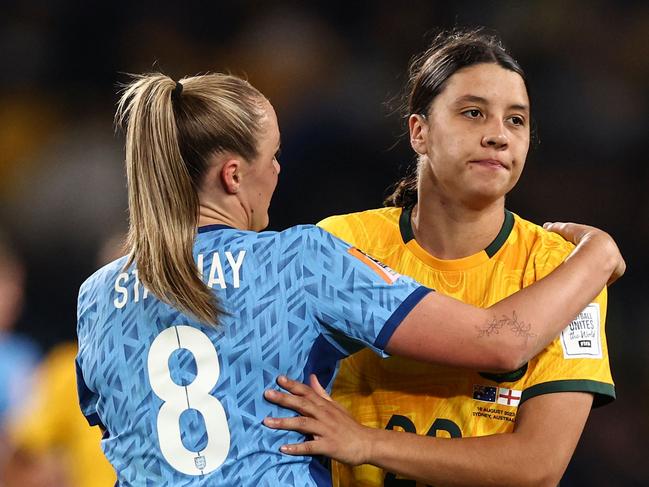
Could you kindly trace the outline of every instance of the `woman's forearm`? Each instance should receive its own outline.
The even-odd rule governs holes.
[[[537,354],[555,338],[568,323],[596,297],[623,260],[610,236],[596,229],[591,229],[567,259],[548,276],[486,309],[478,308],[436,293],[429,294],[405,317],[388,342],[386,349],[390,354],[407,356],[412,359],[482,370],[503,371],[515,370]]]
[[[511,331],[507,336],[520,338],[521,348],[514,369],[523,364],[536,355],[561,332],[564,327],[598,295],[606,284],[618,263],[616,246],[609,236],[601,232],[582,241],[563,263],[547,276],[528,287],[491,306],[487,310],[492,315],[489,321],[478,330],[483,337],[493,336],[505,328]]]
[[[450,439],[446,438],[436,438],[388,430],[372,429],[368,437],[371,441],[368,458],[366,462],[408,479],[413,479],[439,487],[494,486],[503,487],[510,486],[515,487],[553,485],[551,480],[547,483],[543,463],[536,457],[536,450],[523,442],[521,438],[514,434],[504,434],[483,437]]]

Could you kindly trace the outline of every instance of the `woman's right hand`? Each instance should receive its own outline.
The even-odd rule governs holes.
[[[297,412],[301,416],[278,418],[268,417],[264,419],[264,424],[270,428],[296,431],[314,437],[302,443],[284,445],[279,449],[284,453],[290,455],[324,455],[350,465],[359,465],[367,462],[370,457],[372,442],[372,429],[364,426],[355,421],[345,409],[330,398],[313,373],[310,377],[310,386],[283,376],[278,377],[277,384],[288,392],[287,394],[273,389],[265,391],[264,396],[267,400],[283,407]]]
[[[618,279],[625,273],[626,265],[617,245],[611,236],[607,233],[595,227],[574,223],[555,222],[543,224],[543,229],[557,233],[567,240],[573,243],[578,247],[588,246],[602,253],[601,263],[605,266],[609,266],[611,274],[607,284],[610,285]]]

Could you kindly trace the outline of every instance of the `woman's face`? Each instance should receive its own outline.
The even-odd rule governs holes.
[[[250,230],[260,231],[267,227],[269,222],[268,211],[272,196],[276,187],[280,170],[280,165],[277,159],[280,143],[280,135],[277,118],[274,109],[268,101],[264,100],[262,104],[264,115],[261,121],[258,148],[258,157],[245,166],[243,177],[242,191],[245,203],[248,207]]]
[[[422,156],[420,178],[427,178],[421,186],[424,192],[429,188],[446,201],[456,201],[473,208],[479,208],[489,204],[502,197],[513,188],[521,174],[529,147],[530,133],[529,100],[524,82],[520,75],[497,65],[484,63],[461,69],[450,77],[441,93],[431,103],[427,116],[411,115],[409,122],[412,148]],[[422,193],[420,200],[431,196]]]

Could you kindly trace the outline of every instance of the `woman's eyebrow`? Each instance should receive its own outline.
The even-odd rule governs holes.
[[[489,100],[483,97],[475,95],[468,94],[459,97],[455,100],[454,104],[471,103],[476,103],[485,105],[489,105]],[[508,110],[519,110],[527,112],[529,111],[529,106],[525,104],[519,103],[514,103],[508,106]]]
[[[488,104],[488,100],[485,98],[479,96],[468,94],[458,97],[455,101],[456,104],[459,104],[467,102],[477,103],[484,104]]]

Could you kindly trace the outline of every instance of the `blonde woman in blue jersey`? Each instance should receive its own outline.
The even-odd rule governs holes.
[[[292,428],[317,435],[320,440],[286,450],[294,454],[310,452],[334,456],[357,467],[333,464],[335,485],[397,486],[414,485],[413,478],[437,486],[554,486],[559,482],[575,449],[592,406],[608,403],[616,397],[609,367],[605,333],[606,289],[564,329],[538,357],[506,374],[490,374],[485,371],[417,364],[396,357],[379,363],[363,351],[344,361],[332,394],[361,423],[378,429],[358,428],[335,405],[320,400],[301,386],[293,391],[306,398],[295,404],[289,396],[274,396],[307,415],[316,414],[321,422],[309,420],[274,422],[272,426]],[[328,218],[319,225],[402,273],[468,303],[484,307],[540,279],[561,264],[572,248],[569,243],[505,209],[505,195],[515,186],[523,170],[530,142],[531,108],[524,72],[495,36],[479,31],[445,32],[412,63],[405,105],[411,145],[417,158],[417,170],[399,183],[386,208]],[[335,421],[323,414],[330,408]],[[401,429],[414,435],[384,430]]]
[[[262,232],[268,223],[268,208],[278,179],[280,134],[275,113],[269,101],[250,84],[234,76],[215,74],[185,78],[177,82],[161,74],[141,75],[126,87],[119,104],[117,120],[126,126],[126,163],[130,212],[129,255],[100,269],[82,285],[79,297],[77,374],[81,409],[91,424],[103,428],[102,449],[117,472],[119,485],[228,486],[330,485],[329,473],[316,461],[279,454],[279,446],[303,440],[301,433],[273,431],[261,423],[266,416],[277,416],[282,409],[264,400],[261,392],[271,387],[280,371],[302,380],[314,373],[325,386],[331,383],[338,360],[365,346],[381,354],[401,354],[417,359],[492,370],[508,370],[523,363],[549,343],[567,320],[585,306],[609,279],[621,273],[624,263],[610,236],[593,228],[572,226],[567,230],[579,244],[567,263],[543,281],[485,310],[439,295],[382,265],[315,226],[294,227],[282,232]],[[494,317],[503,325],[493,329]]]

